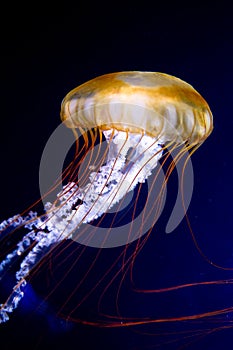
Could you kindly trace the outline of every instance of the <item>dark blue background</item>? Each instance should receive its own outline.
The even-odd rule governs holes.
[[[22,211],[39,197],[38,173],[41,154],[48,138],[59,123],[60,104],[64,96],[74,87],[101,74],[130,70],[158,71],[174,75],[188,82],[196,88],[208,102],[214,117],[214,131],[192,158],[195,178],[194,194],[188,213],[195,236],[205,255],[212,261],[220,266],[233,268],[232,189],[232,131],[233,29],[231,10],[222,3],[207,5],[158,5],[155,1],[153,6],[145,3],[128,5],[110,4],[100,9],[99,4],[76,5],[66,4],[52,11],[35,7],[25,10],[21,7],[7,10],[3,14],[8,24],[2,25],[1,75],[2,83],[1,100],[2,104],[1,119],[1,220]],[[26,349],[41,349],[49,347],[59,349],[153,349],[162,343],[161,349],[201,349],[232,349],[232,314],[222,315],[209,322],[205,319],[196,322],[130,328],[102,329],[64,322],[55,316],[48,305],[39,313],[29,318],[32,307],[24,302],[9,322],[3,325],[1,330],[0,347],[5,350],[21,345]],[[210,265],[196,249],[185,221],[170,235],[163,233],[170,210],[163,215],[140,257],[136,266],[136,278],[140,287],[156,288],[179,284],[232,278],[233,271],[220,269]],[[229,284],[218,286],[190,287],[177,294],[165,294],[161,297],[147,295],[142,298],[142,305],[136,298],[132,303],[142,316],[152,313],[153,317],[194,314],[233,306],[233,287]],[[39,284],[42,279],[27,294],[39,300],[47,293]],[[126,292],[124,299],[126,314],[131,312]],[[204,329],[209,329],[209,335],[202,337]],[[143,335],[138,332],[150,333],[154,335]],[[85,311],[90,313],[91,303]],[[193,331],[185,334],[186,328]],[[175,332],[174,336],[165,334]]]

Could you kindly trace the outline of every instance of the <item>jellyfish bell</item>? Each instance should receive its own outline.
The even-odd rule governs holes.
[[[182,143],[187,140],[190,145],[195,145],[205,140],[209,135],[213,128],[213,123],[212,114],[207,103],[201,95],[190,85],[182,80],[173,76],[162,73],[154,72],[135,72],[133,71],[108,74],[93,79],[81,85],[69,92],[62,102],[61,111],[61,118],[65,123],[67,127],[72,128],[83,127],[81,128],[99,127],[102,131],[114,129],[135,134],[144,132],[149,136],[161,139],[163,143],[171,141]]]
[[[0,276],[4,275],[14,262],[22,257],[20,267],[16,274],[16,283],[7,300],[0,307],[0,323],[9,320],[9,315],[18,305],[23,296],[26,284],[32,270],[39,265],[41,261],[58,243],[73,237],[78,231],[78,241],[85,245],[97,246],[95,242],[91,244],[80,228],[93,221],[104,216],[107,211],[117,204],[120,209],[120,204],[125,195],[150,178],[162,157],[166,159],[165,150],[168,145],[171,149],[182,147],[177,157],[177,162],[186,149],[192,150],[198,147],[210,134],[213,128],[212,114],[207,103],[203,98],[192,86],[177,78],[166,74],[154,72],[138,72],[130,71],[103,75],[87,82],[74,89],[65,96],[61,106],[61,120],[67,127],[72,129],[76,138],[76,149],[75,164],[72,169],[68,166],[67,177],[67,183],[58,194],[54,202],[44,202],[45,214],[39,215],[30,211],[27,216],[17,215],[3,222],[0,227],[2,231],[13,230],[24,227],[26,233],[13,250],[7,254],[0,264]],[[75,170],[80,167],[85,157],[89,144],[88,133],[91,138],[91,148],[93,148],[98,134],[101,142],[103,134],[107,144],[107,149],[99,165],[95,165],[96,158],[92,156],[89,167],[95,170],[86,175],[80,174],[87,180],[85,186],[80,186]],[[132,225],[130,234],[124,234],[123,239],[117,238],[117,244],[111,240],[111,232],[105,230],[101,241],[97,247],[110,247],[127,244],[140,237],[143,227],[147,220],[143,215],[139,232],[132,232]],[[80,151],[77,129],[81,131],[84,141],[84,148]],[[98,232],[93,231],[94,238],[99,242]],[[152,204],[148,216],[154,216]]]

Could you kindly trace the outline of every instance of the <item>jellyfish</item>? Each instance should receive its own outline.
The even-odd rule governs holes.
[[[167,171],[166,181],[177,163],[187,151],[191,154],[204,142],[213,130],[213,120],[211,111],[205,99],[189,84],[174,76],[158,72],[127,71],[102,75],[84,83],[67,94],[62,102],[60,115],[63,124],[73,131],[76,146],[75,157],[64,172],[65,183],[53,201],[44,201],[44,210],[41,214],[29,209],[27,213],[14,215],[0,224],[2,241],[5,242],[20,229],[24,229],[24,234],[10,251],[7,251],[0,264],[0,279],[19,261],[19,268],[15,274],[15,283],[9,296],[0,306],[0,324],[8,321],[11,314],[18,306],[25,293],[25,289],[31,273],[36,270],[46,256],[61,242],[71,239],[78,239],[84,245],[91,244],[88,237],[83,234],[85,226],[104,217],[107,212],[116,207],[119,209],[124,198],[151,178],[155,187],[155,169],[160,168],[159,162],[165,162],[169,155],[169,151],[179,149]],[[156,217],[152,204],[148,216],[143,216],[138,233],[131,228],[118,245],[130,244],[132,240],[140,239],[140,233],[149,217]],[[99,162],[92,154],[97,138],[100,146],[104,139],[107,146]],[[110,247],[113,241],[108,246],[104,244],[111,239],[111,224],[98,247]],[[164,184],[159,189],[158,198],[151,198],[160,207]],[[77,169],[81,167],[88,151],[91,155],[77,177]],[[98,241],[99,232],[93,230],[92,235]],[[81,179],[85,179],[85,185],[80,185]],[[81,133],[83,142],[79,141]],[[134,259],[135,253],[130,257]],[[148,196],[152,196],[148,191]]]

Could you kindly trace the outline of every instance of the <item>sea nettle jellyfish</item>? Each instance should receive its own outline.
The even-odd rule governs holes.
[[[43,194],[44,211],[38,215],[32,208],[3,222],[0,226],[2,234],[3,257],[0,266],[1,279],[14,270],[15,282],[9,295],[1,305],[0,312],[0,322],[6,322],[13,311],[24,297],[28,282],[42,271],[54,269],[52,278],[55,282],[48,293],[47,298],[55,293],[61,285],[66,287],[63,300],[59,300],[58,314],[68,319],[90,324],[106,326],[128,326],[152,322],[156,321],[156,316],[142,318],[135,313],[133,317],[121,315],[117,305],[114,313],[110,306],[108,313],[100,311],[100,300],[118,278],[118,293],[139,252],[145,244],[161,211],[167,180],[180,161],[185,158],[182,173],[190,156],[209,136],[213,128],[212,114],[206,101],[191,85],[173,76],[156,72],[129,71],[108,74],[92,79],[69,92],[62,102],[61,111],[61,121],[73,131],[75,150],[74,157],[61,174],[61,182],[57,181],[46,194],[57,193],[53,201],[46,201],[47,196]],[[88,315],[82,312],[82,305],[95,293],[99,293],[98,308]],[[110,263],[103,257],[106,250],[110,251],[115,260]],[[55,276],[59,265],[63,267],[63,275],[58,282]],[[168,165],[162,183],[158,180],[164,165]],[[92,256],[91,262],[86,263],[85,255],[90,248]],[[7,241],[18,240],[14,245],[9,252]],[[67,261],[64,257],[65,250],[72,255],[72,259]],[[146,193],[142,190],[150,180]],[[73,285],[69,288],[69,283],[72,278]],[[75,254],[70,252],[75,245]],[[98,265],[100,258],[105,261]],[[115,258],[115,249],[119,255]],[[62,182],[63,187],[57,191]],[[50,171],[48,163],[46,171]]]

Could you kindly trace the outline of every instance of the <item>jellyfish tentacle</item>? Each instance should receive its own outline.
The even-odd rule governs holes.
[[[33,248],[32,248],[23,260],[20,265],[20,269],[15,273],[16,279],[16,283],[10,295],[4,304],[0,304],[0,323],[5,322],[9,319],[8,313],[14,312],[12,311],[18,307],[19,301],[23,298],[24,294],[24,290],[27,284],[26,278],[32,270],[42,258],[46,255],[50,248],[54,243],[58,243],[63,238],[57,230],[51,231],[49,233],[42,230],[36,233],[32,231],[27,235],[27,238],[33,238],[34,244]],[[14,254],[21,255],[25,250],[28,246],[29,241],[28,240],[26,246],[22,245],[25,239],[24,237],[20,243],[19,241],[18,247],[12,254]],[[7,264],[3,265],[7,258],[1,263],[4,268]],[[35,225],[39,227],[39,222]]]
[[[88,223],[104,214],[109,209],[123,198],[126,193],[134,189],[137,184],[145,181],[151,173],[152,169],[156,167],[158,161],[162,155],[162,147],[159,140],[145,135],[140,135],[110,130],[104,132],[107,142],[109,142],[109,151],[106,162],[97,172],[92,172],[89,178],[89,182],[85,187],[80,188],[74,183],[68,183],[61,192],[57,194],[57,200],[53,203],[47,202],[44,208],[46,213],[42,219],[37,217],[36,213],[31,213],[25,218],[17,216],[2,223],[0,227],[4,230],[7,226],[7,223],[15,227],[24,225],[25,228],[30,230],[17,245],[15,250],[8,254],[4,260],[0,263],[0,273],[3,273],[20,255],[26,254],[21,263],[20,268],[15,274],[16,282],[12,292],[6,302],[0,306],[0,323],[5,322],[9,319],[9,315],[18,305],[24,294],[24,290],[27,283],[26,279],[31,271],[47,253],[53,245],[62,241],[68,238],[72,238],[73,232],[78,229],[82,223]],[[135,146],[135,150],[128,157],[128,151]],[[110,143],[110,134],[114,136]],[[75,207],[78,200],[80,204]]]
[[[145,181],[157,164],[162,155],[162,146],[160,140],[146,135],[141,135],[113,130],[103,132],[108,143],[111,138],[108,154],[106,158],[106,163],[99,168],[98,172],[92,172],[89,177],[89,182],[84,188],[79,188],[73,183],[69,183],[58,196],[60,202],[58,207],[57,203],[53,204],[48,204],[48,226],[50,230],[58,230],[63,233],[65,238],[72,237],[73,232],[83,223],[88,223],[101,216],[115,204],[119,202],[127,192],[131,191],[135,188],[137,184]],[[128,151],[137,144],[137,146],[131,156],[127,158]],[[83,203],[72,209],[73,205],[79,200]]]
[[[42,224],[42,219],[37,217],[37,213],[30,211],[26,217],[22,217],[21,215],[16,215],[8,219],[3,221],[0,225],[0,231],[3,235],[4,239],[4,230],[6,233],[14,231],[17,228],[23,227],[31,231],[23,236],[22,240],[18,242],[15,249],[9,253],[7,255],[4,260],[0,263],[0,281],[7,267],[8,269],[30,246],[33,241],[34,241],[37,234],[34,228]]]
[[[0,280],[1,280],[5,270],[10,267],[11,267],[14,262],[18,259],[20,255],[22,255],[31,244],[34,239],[35,235],[35,230],[31,231],[23,237],[23,239],[17,244],[17,248],[10,252],[6,257],[0,264]]]
[[[20,269],[15,273],[16,283],[11,293],[6,302],[0,305],[0,323],[5,322],[9,320],[9,313],[13,312],[13,310],[17,308],[19,301],[24,297],[24,290],[27,283],[26,278],[32,269],[37,263],[47,252],[45,248],[48,247],[57,240],[57,234],[50,233],[43,231],[43,226],[45,229],[45,225],[41,219],[37,217],[37,214],[31,212],[24,218],[19,215],[4,221],[0,228],[5,229],[13,229],[24,224],[24,228],[28,230],[34,228],[34,229],[27,233],[17,245],[15,249],[6,256],[4,260],[0,263],[0,280],[3,276],[5,271],[11,267],[15,261],[29,249],[30,251],[22,261],[20,265]]]
[[[0,305],[0,323],[3,323],[9,320],[9,313],[13,312],[14,309],[17,308],[19,302],[22,298],[24,295],[22,288],[26,286],[26,280],[23,279],[23,280],[14,287],[13,291],[5,303]]]

